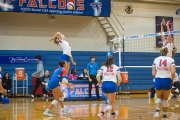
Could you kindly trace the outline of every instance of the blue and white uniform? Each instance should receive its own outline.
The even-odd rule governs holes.
[[[63,54],[60,58],[60,60],[65,60],[66,62],[70,62],[70,57],[72,56],[71,53],[71,48],[68,42],[64,40],[59,40],[59,44],[61,47],[63,51]]]
[[[163,47],[164,46],[168,48],[168,51],[167,56],[171,57],[172,59],[172,53],[174,46],[174,44],[172,43],[166,43],[166,39],[163,43]]]
[[[99,71],[101,71],[103,76],[102,85],[102,91],[105,93],[112,93],[116,92],[117,82],[117,74],[120,74],[120,70],[119,67],[113,64],[114,65],[109,66],[111,67],[102,66]]]
[[[171,70],[171,66],[175,66],[174,58],[173,60],[171,57],[165,56],[161,56],[156,58],[155,59],[153,65],[154,66],[156,67],[156,71],[157,71],[155,78],[155,88],[158,90],[167,90],[171,89],[172,85]]]
[[[67,70],[65,68],[61,67],[57,69],[56,69],[50,78],[48,84],[46,86],[46,90],[49,91],[59,86],[59,82],[63,79],[61,78],[67,78],[66,73],[67,75]]]

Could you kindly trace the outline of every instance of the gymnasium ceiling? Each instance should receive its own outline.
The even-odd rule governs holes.
[[[140,3],[144,3],[157,4],[164,4],[169,5],[167,4],[172,5],[176,5],[180,6],[180,0],[114,0],[112,1],[119,2],[129,2]]]

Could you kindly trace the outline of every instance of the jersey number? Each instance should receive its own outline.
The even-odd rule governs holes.
[[[162,61],[162,59],[160,59],[159,66],[165,65],[163,66],[166,67],[167,65],[167,60]]]
[[[113,67],[107,67],[107,72],[113,72]]]

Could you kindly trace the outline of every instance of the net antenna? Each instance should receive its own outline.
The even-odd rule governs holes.
[[[111,40],[110,39],[111,45],[111,49],[113,52],[114,53],[119,53],[119,57],[118,55],[119,59],[119,68],[122,68],[121,61],[121,49],[123,45],[122,46],[123,41],[122,43],[122,37],[118,37],[120,38],[115,38]]]

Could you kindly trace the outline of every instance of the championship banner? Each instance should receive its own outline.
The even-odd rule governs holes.
[[[33,64],[37,63],[35,57],[36,56],[0,56],[0,64]],[[44,56],[43,59],[44,61]]]
[[[21,12],[32,13],[51,14],[73,15],[86,16],[92,16],[105,17],[109,17],[110,15],[110,11],[111,1],[109,0],[0,0],[0,11],[13,12]]]

